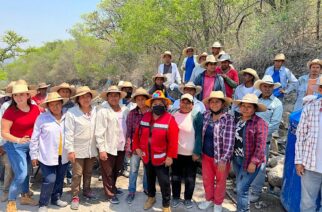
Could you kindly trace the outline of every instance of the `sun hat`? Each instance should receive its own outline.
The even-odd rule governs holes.
[[[59,85],[55,86],[50,89],[50,92],[57,92],[61,89],[69,89],[71,92],[71,96],[75,95],[76,90],[74,86],[73,88],[69,83],[64,82]]]
[[[75,95],[70,98],[73,99],[75,98],[86,94],[89,93],[92,95],[92,99],[93,99],[98,96],[98,94],[96,90],[92,90],[87,86],[80,86],[82,87],[78,87],[76,90],[76,91]]]
[[[213,99],[214,98],[220,99],[225,101],[224,102],[225,106],[229,106],[232,102],[232,99],[228,97],[225,97],[224,93],[221,91],[212,91],[209,96],[210,97],[208,97],[204,99],[203,100],[204,105],[208,107],[209,105],[209,100]]]
[[[152,77],[153,82],[155,82],[155,79],[158,78],[163,78],[165,83],[167,81],[167,77],[165,75],[158,73]]]
[[[208,55],[206,59],[206,61],[202,62],[201,65],[203,68],[207,68],[205,67],[209,64],[207,63],[218,63],[218,62],[214,56],[212,55]]]
[[[161,58],[163,59],[166,55],[169,55],[172,59],[172,53],[169,51],[165,51],[165,52],[161,54]]]
[[[123,88],[128,87],[134,89],[135,89],[135,87],[131,82],[127,81],[123,81],[121,85],[118,85],[119,89],[121,90]]]
[[[310,70],[311,65],[315,64],[320,65],[321,69],[322,67],[322,60],[316,59],[312,59],[314,60],[310,60],[307,64],[307,66]]]
[[[246,73],[252,75],[255,79],[256,82],[259,78],[258,74],[257,73],[254,69],[248,68],[245,69],[239,72],[242,74]]]
[[[47,84],[43,82],[42,82],[38,84],[37,89],[42,89],[47,88],[51,85],[49,84]]]
[[[145,104],[149,107],[151,107],[153,101],[157,99],[165,100],[167,105],[167,106],[171,104],[172,103],[170,99],[166,98],[163,92],[159,90],[158,90],[156,91],[152,94],[152,95],[150,99],[146,100]]]
[[[6,94],[10,94],[12,92],[12,88],[13,86],[16,82],[17,81],[12,81],[2,90],[4,90]]]
[[[254,94],[248,93],[250,94],[246,94],[242,99],[243,100],[234,100],[233,102],[234,104],[239,106],[242,103],[248,103],[257,105],[257,110],[255,111],[259,112],[263,112],[267,110],[266,106],[264,104],[260,103],[259,104],[259,100],[258,97]]]
[[[224,54],[221,54],[218,60],[219,62],[228,61],[231,63],[233,63],[233,62],[230,55],[226,53],[222,53]]]
[[[208,53],[206,52],[204,52],[200,54],[197,56],[197,60],[199,63],[200,58],[203,57],[207,57],[208,55]]]
[[[119,93],[122,100],[127,94],[126,92],[120,91],[121,90],[117,87],[119,86],[112,85],[114,86],[110,86],[107,90],[102,92],[100,95],[100,96],[103,100],[107,101],[107,95],[110,93]]]
[[[180,99],[181,100],[186,99],[190,101],[192,104],[194,101],[194,97],[190,94],[187,93],[187,94],[182,95]]]
[[[276,55],[274,59],[274,61],[285,61],[286,59],[285,55],[282,53],[280,53]]]
[[[222,48],[223,47],[221,43],[217,41],[213,43],[212,48]]]
[[[273,78],[269,75],[265,75],[261,80],[257,80],[254,84],[254,88],[258,89],[259,91],[260,89],[260,85],[264,83],[265,84],[274,85],[274,89],[275,89],[281,86],[281,84],[279,83],[274,83]]]
[[[10,94],[7,95],[10,96],[11,96],[15,94],[27,93],[30,94],[31,97],[35,96],[37,93],[37,91],[35,90],[31,90],[29,89],[27,84],[19,83],[16,82],[12,87],[12,90]]]
[[[179,90],[183,95],[184,93],[184,89],[187,88],[194,88],[196,90],[196,94],[194,95],[198,95],[202,90],[202,87],[200,86],[196,86],[193,82],[189,82],[185,84],[180,84],[179,89]]]
[[[147,97],[148,100],[150,97],[150,95],[147,91],[147,90],[142,87],[137,88],[139,89],[135,89],[137,90],[133,93],[131,98],[130,101],[135,103],[136,100],[134,99],[138,96],[143,96]]]
[[[64,104],[69,100],[65,98],[63,98],[56,92],[51,92],[49,93],[48,93],[46,98],[44,102],[39,105],[44,108],[48,107],[48,103],[50,102],[59,101],[63,101],[63,105]]]
[[[185,48],[184,48],[182,52],[183,55],[187,56],[187,52],[190,48],[191,50],[192,48],[193,52],[196,52],[196,48],[190,46]]]

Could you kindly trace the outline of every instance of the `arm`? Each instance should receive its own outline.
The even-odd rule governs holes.
[[[175,71],[175,82],[178,82],[176,83],[181,84],[182,83],[180,73],[176,64],[174,63],[172,63],[175,68],[174,67]]]
[[[232,116],[228,116],[225,124],[225,128],[223,134],[223,146],[224,146],[223,150],[223,154],[220,160],[222,161],[220,162],[226,162],[230,161],[233,152],[235,140],[235,126],[234,119]]]
[[[96,118],[95,139],[96,138],[97,147],[99,150],[99,152],[106,152],[105,145],[105,135],[108,123],[107,124],[107,119],[105,116],[107,112],[104,108],[100,108],[102,109],[98,110]]]
[[[302,112],[301,117],[299,123],[297,127],[296,134],[297,139],[295,145],[295,158],[294,163],[297,164],[302,164],[303,160],[303,151],[310,125],[309,124],[309,112],[310,108],[308,104],[307,106],[305,106]]]
[[[188,57],[185,57],[182,63],[181,68],[180,68],[183,73],[185,70],[185,66],[187,58]]]
[[[256,145],[254,153],[252,157],[251,158],[251,162],[257,166],[258,166],[260,162],[260,158],[265,155],[265,151],[268,132],[268,126],[266,122],[262,119],[261,120],[260,118],[255,127],[256,127],[255,139]]]
[[[274,110],[271,118],[268,125],[268,135],[271,140],[272,133],[279,129],[279,127],[282,117],[283,111],[283,107],[281,103],[279,101],[279,104]]]
[[[140,141],[139,138],[140,140],[139,135],[139,131],[141,126],[140,125],[136,128],[133,138],[132,151],[137,151],[135,150],[139,149],[139,145]]]
[[[298,81],[297,79],[292,72],[288,69],[287,70],[288,84],[286,90],[285,88],[285,93],[287,94],[291,92],[296,89]]]
[[[2,138],[6,140],[14,143],[18,143],[20,139],[21,138],[16,137],[12,135],[11,135],[10,131],[11,125],[12,127],[13,122],[5,119],[2,119],[1,124],[1,134]]]
[[[201,156],[202,148],[202,137],[203,119],[203,115],[199,112],[198,112],[195,117],[193,121],[194,121],[195,140],[194,151],[193,149],[193,154],[200,156]]]
[[[169,125],[169,127],[167,133],[167,137],[168,141],[167,146],[167,157],[173,158],[177,158],[178,148],[178,139],[179,129],[177,124],[174,118],[172,116]]]
[[[74,143],[75,125],[75,121],[72,113],[68,112],[67,113],[65,119],[65,146],[68,153],[75,152],[74,147]]]
[[[133,114],[134,113],[130,112],[127,117],[126,120],[127,131],[126,134],[126,139],[132,139],[132,135],[133,123],[132,125],[133,121]]]
[[[29,155],[30,153],[31,160],[38,160],[39,152],[39,145],[41,129],[42,122],[41,120],[41,116],[39,116],[36,121],[34,127],[31,140],[30,143],[30,147],[29,145],[30,150]]]

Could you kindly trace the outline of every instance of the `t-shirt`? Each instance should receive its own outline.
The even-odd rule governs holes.
[[[210,96],[211,90],[212,92],[215,82],[215,76],[208,76],[206,73],[204,76],[203,92],[203,99],[204,99]]]
[[[194,147],[195,141],[195,133],[193,125],[193,119],[191,113],[183,113],[177,112],[173,115],[178,125],[179,129],[179,135],[178,154],[188,156],[192,155]]]
[[[242,120],[239,120],[236,126],[235,140],[234,151],[234,155],[237,157],[244,157],[243,142],[243,134],[246,124],[246,122]]]
[[[309,79],[308,82],[306,95],[313,95],[316,91],[317,93],[318,88],[318,84],[317,86],[316,81],[318,80],[314,79]]]
[[[243,98],[246,94],[253,94],[255,89],[254,87],[246,87],[244,84],[241,88],[241,93],[243,94]]]
[[[122,111],[118,111],[120,112],[116,112],[118,117],[118,121],[120,130],[119,138],[119,142],[117,146],[117,150],[120,151],[124,151],[125,142],[126,132],[125,133],[126,125],[126,121],[124,120],[123,113]]]
[[[185,82],[191,81],[190,80],[192,73],[193,70],[195,66],[194,60],[194,56],[190,56],[192,57],[188,57],[186,61],[185,68],[185,80],[184,78]]]
[[[171,74],[172,73],[172,69],[171,62],[170,64],[166,65],[168,64],[164,64],[164,68],[163,72],[164,76],[166,74]]]
[[[210,157],[214,158],[214,123],[212,119],[211,121],[210,119],[209,124],[205,132],[203,144],[203,153]]]
[[[9,107],[4,113],[3,118],[4,119],[14,122],[13,123],[10,129],[10,134],[11,134],[16,137],[21,138],[25,136],[27,136],[31,137],[33,130],[34,124],[40,112],[37,105],[30,105],[30,109],[29,112],[24,112],[17,108],[13,106]]]
[[[322,173],[322,162],[321,164],[322,158],[322,139],[318,139],[318,141],[316,147],[316,172]],[[322,111],[320,111],[319,118],[319,138],[321,138],[322,136]]]
[[[273,72],[272,78],[274,83],[278,82],[278,83],[282,82],[280,80],[280,74],[279,70],[275,70],[274,68],[274,74]],[[274,96],[277,97],[282,97],[285,95],[279,91],[281,87],[274,89],[273,92]]]

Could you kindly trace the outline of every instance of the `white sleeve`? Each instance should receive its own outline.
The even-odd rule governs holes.
[[[29,154],[31,158],[31,160],[35,160],[36,158],[38,161],[39,151],[39,147],[40,137],[42,121],[41,120],[41,114],[37,119],[35,123],[31,139],[30,144],[29,146],[30,150]]]
[[[105,145],[105,136],[107,128],[107,118],[105,117],[106,113],[106,110],[103,108],[102,108],[97,111],[96,122],[95,135],[97,146],[97,147],[99,150],[99,152],[106,152]]]
[[[65,121],[65,148],[67,149],[68,153],[73,152],[75,152],[74,148],[74,144],[75,126],[75,120],[73,114],[71,112],[67,112],[66,114]]]

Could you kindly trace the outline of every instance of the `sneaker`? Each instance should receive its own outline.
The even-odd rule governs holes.
[[[184,200],[184,205],[186,208],[187,209],[191,209],[193,207],[193,203],[192,200]]]
[[[16,201],[8,201],[6,208],[6,211],[9,212],[17,212]]]
[[[163,207],[163,210],[161,211],[166,212],[171,212],[171,208],[169,207]]]
[[[36,206],[38,205],[38,201],[35,200],[29,196],[27,195],[29,194],[25,194],[21,196],[20,200],[20,204],[23,205],[27,205]]]
[[[38,212],[47,212],[48,211],[48,207],[46,206],[41,206],[40,208],[39,206]]]
[[[115,195],[109,199],[107,200],[112,204],[119,204],[120,202],[116,195]]]
[[[222,205],[217,205],[215,204],[214,206],[214,210],[212,211],[217,212],[222,212]]]
[[[148,209],[152,208],[156,201],[155,197],[148,197],[148,198],[145,203],[144,206],[144,210],[148,210]]]
[[[126,200],[128,204],[132,204],[133,201],[135,197],[135,193],[129,193],[127,197],[126,196]]]
[[[79,197],[73,197],[70,208],[73,210],[78,210],[79,206]]]
[[[3,192],[3,193],[0,200],[2,202],[6,202],[8,199],[8,192]]]
[[[65,201],[63,201],[59,199],[55,202],[52,202],[52,204],[60,207],[65,207],[69,204]]]
[[[90,199],[95,199],[96,198],[96,194],[92,191],[88,191],[90,192],[83,192],[83,196]]]
[[[250,202],[253,203],[258,202],[258,201],[260,197],[260,196],[255,194],[251,192],[250,191],[249,198]]]
[[[124,193],[122,190],[118,189],[116,191],[116,195],[119,197],[123,195]]]
[[[176,198],[175,198],[173,199],[172,199],[171,203],[171,207],[175,208],[178,207],[181,202],[181,200]]]
[[[204,210],[208,209],[209,207],[213,206],[213,202],[211,201],[204,201],[202,202],[198,205],[199,209]]]

